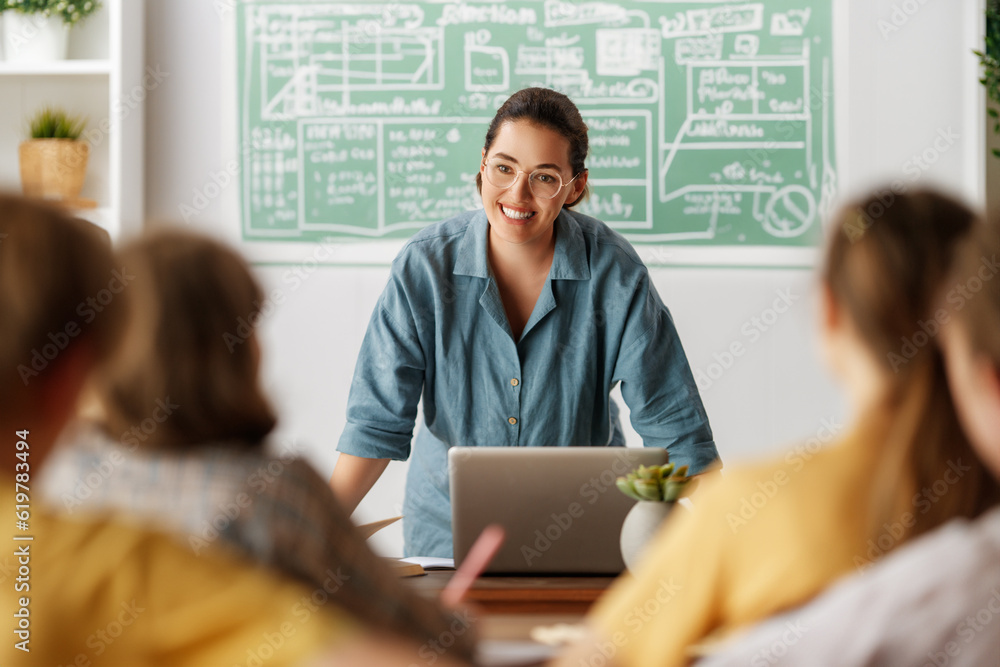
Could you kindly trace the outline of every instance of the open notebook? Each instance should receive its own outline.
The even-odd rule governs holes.
[[[428,558],[412,558],[402,559],[387,557],[383,558],[393,569],[396,574],[402,577],[419,576],[425,574],[426,570],[439,569],[454,569],[454,561],[450,559]],[[401,520],[403,516],[397,516],[357,526],[358,530],[365,539],[369,538],[383,528]]]

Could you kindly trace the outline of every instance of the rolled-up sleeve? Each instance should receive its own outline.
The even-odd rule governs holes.
[[[672,461],[679,465],[688,465],[692,473],[700,472],[716,463],[719,457],[707,416],[682,345],[671,316],[646,274],[637,286],[630,304],[620,349],[614,372],[614,380],[620,382],[622,395],[631,412],[631,423],[645,445],[666,448]]]
[[[418,403],[423,386],[426,363],[411,308],[395,266],[392,275],[373,312],[356,364],[347,406],[347,423],[337,446],[339,452],[366,458],[388,458],[402,461],[409,457]]]

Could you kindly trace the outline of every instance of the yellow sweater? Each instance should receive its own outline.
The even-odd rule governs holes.
[[[163,535],[126,528],[110,522],[67,521],[33,509],[25,531],[15,528],[14,481],[7,475],[0,477],[0,513],[8,523],[0,565],[8,566],[0,580],[0,610],[4,639],[0,644],[0,665],[106,667],[276,665],[295,665],[342,639],[352,625],[341,612],[322,602],[323,590],[312,591],[281,579],[264,570],[216,554],[197,556]],[[12,540],[10,536],[33,536],[31,541]]]
[[[714,633],[724,634],[807,600],[865,560],[870,549],[867,520],[874,484],[874,464],[881,444],[857,432],[829,448],[798,446],[776,462],[731,470],[695,493],[693,511],[677,507],[646,552],[634,576],[622,576],[593,610],[590,621],[604,639],[613,643],[616,662],[624,667],[672,667],[688,664],[688,648]]]

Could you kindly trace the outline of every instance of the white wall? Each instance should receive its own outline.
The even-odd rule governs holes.
[[[978,3],[940,0],[837,0],[836,96],[838,108],[838,163],[843,194],[855,194],[872,184],[917,176],[920,183],[940,183],[980,202],[983,190],[981,98],[977,98],[975,62],[969,51],[976,46]],[[779,270],[659,268],[652,271],[658,289],[674,315],[693,370],[707,371],[735,340],[748,348],[703,394],[722,456],[730,462],[770,451],[816,434],[825,418],[844,423],[847,408],[816,360],[813,320],[813,280],[810,270]],[[147,0],[147,63],[161,65],[173,75],[149,97],[147,109],[146,198],[149,219],[180,220],[180,209],[235,157],[236,134],[233,0]],[[281,289],[286,298],[262,327],[268,386],[282,410],[281,439],[298,441],[325,476],[332,471],[354,362],[371,309],[387,278],[387,267],[356,268],[321,267],[295,288],[284,278],[289,266],[260,266],[259,275],[272,288]],[[233,183],[189,222],[190,226],[228,239],[238,239],[237,187]],[[355,516],[363,522],[400,512],[406,463],[394,463]],[[744,332],[744,324],[765,316],[780,291],[792,291],[794,305],[754,342]],[[401,553],[401,529],[396,525],[379,536],[377,546],[389,555]],[[942,151],[933,148],[939,133],[959,137]],[[913,161],[924,155],[926,171]],[[908,16],[900,6],[917,11]]]

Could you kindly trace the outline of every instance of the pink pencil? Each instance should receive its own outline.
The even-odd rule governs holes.
[[[441,600],[444,605],[452,607],[456,606],[462,601],[474,582],[488,565],[505,539],[504,529],[499,524],[491,524],[484,529],[470,549],[465,559],[443,590],[441,594]]]

